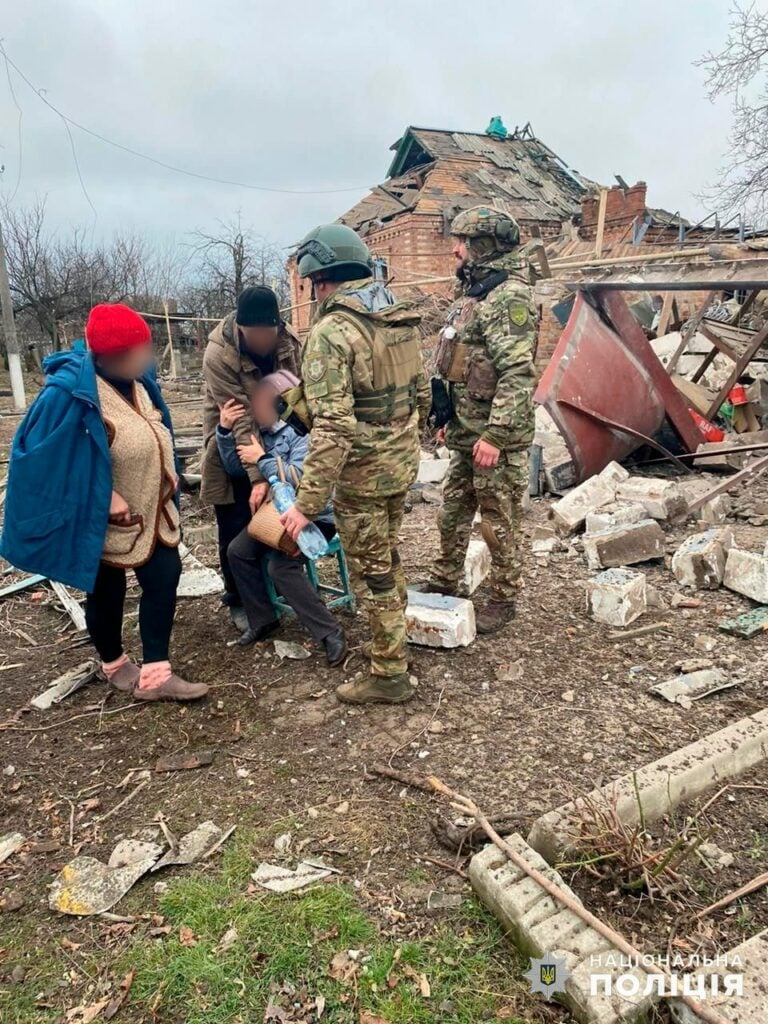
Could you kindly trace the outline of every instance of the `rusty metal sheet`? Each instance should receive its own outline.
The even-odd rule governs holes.
[[[564,438],[576,467],[579,482],[599,472],[610,462],[623,460],[642,444],[637,435],[651,437],[659,431],[665,418],[665,405],[646,366],[580,293],[566,327],[535,393],[535,401],[545,406]],[[627,425],[631,432],[625,432],[600,420],[601,416],[615,424]]]

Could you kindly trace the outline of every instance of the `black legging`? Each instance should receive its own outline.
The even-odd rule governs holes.
[[[181,561],[177,548],[170,548],[158,543],[150,559],[143,565],[134,570],[142,591],[139,603],[139,627],[145,663],[167,661],[175,611],[177,587],[181,573]],[[88,632],[103,662],[113,662],[123,654],[122,634],[124,603],[126,592],[126,571],[102,564],[99,569],[93,592],[87,595],[85,615]]]
[[[234,575],[229,565],[228,549],[233,540],[246,528],[252,518],[249,503],[252,485],[248,477],[230,477],[234,499],[231,504],[214,504],[214,510],[217,523],[220,563],[225,583],[226,593],[233,604],[242,605],[242,600]]]

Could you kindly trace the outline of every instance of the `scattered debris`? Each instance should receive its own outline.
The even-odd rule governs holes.
[[[25,901],[23,896],[20,892],[11,890],[0,896],[0,913],[14,912],[22,907]]]
[[[281,659],[300,660],[309,658],[311,654],[307,648],[297,642],[281,640],[273,640],[275,654]]]
[[[188,865],[205,858],[224,833],[213,821],[208,820],[200,824],[192,831],[181,837],[176,846],[172,844],[170,850],[151,868],[152,872],[171,865]]]
[[[646,608],[646,579],[643,573],[617,568],[613,568],[603,572],[588,582],[586,591],[588,612],[595,621],[616,627],[626,626],[642,615]]]
[[[735,857],[733,853],[723,850],[714,843],[704,843],[699,847],[697,852],[700,858],[704,860],[708,867],[722,869],[727,868],[733,865],[735,861]]]
[[[76,916],[88,916],[110,910],[155,863],[162,852],[162,847],[154,843],[123,839],[114,849],[106,865],[97,859],[86,856],[76,857],[63,868],[52,884],[49,895],[49,905],[52,910]]]
[[[552,506],[552,515],[557,526],[565,533],[573,533],[585,524],[587,514],[615,501],[617,484],[629,477],[628,471],[615,462],[611,462],[598,474],[589,478],[569,492]]]
[[[301,861],[294,870],[282,866],[262,862],[251,876],[254,882],[264,888],[277,893],[287,893],[300,889],[331,876],[335,871],[328,867],[319,867],[307,861]]]
[[[731,547],[728,553],[723,581],[725,587],[752,599],[763,605],[768,604],[768,559],[762,554]]]
[[[2,864],[21,848],[25,841],[25,837],[20,832],[11,832],[4,835],[0,836],[0,864]]]
[[[98,665],[96,661],[88,660],[69,670],[59,677],[43,692],[30,700],[30,704],[38,710],[48,710],[96,678],[98,674]]]
[[[684,707],[690,707],[692,702],[721,691],[735,687],[737,683],[728,680],[722,670],[715,668],[708,668],[675,677],[650,687],[649,692],[670,702],[678,704]]]
[[[79,602],[72,596],[64,585],[56,581],[51,580],[51,586],[63,605],[65,610],[69,615],[77,631],[83,633],[86,629],[86,625],[85,614]]]
[[[733,531],[727,527],[718,529],[712,529],[689,536],[677,550],[673,556],[671,566],[678,583],[698,589],[717,589],[722,584],[725,572],[727,553],[733,545]]]
[[[154,767],[154,772],[172,772],[190,770],[211,765],[215,754],[212,750],[204,750],[196,753],[177,754],[160,757]]]
[[[514,662],[502,662],[496,667],[495,676],[498,682],[516,682],[523,678],[525,674],[525,661],[521,658]]]
[[[481,538],[472,538],[469,542],[464,565],[463,580],[463,585],[467,594],[473,594],[488,576],[491,569],[491,554],[486,541]]]
[[[593,569],[622,567],[656,559],[662,558],[665,550],[665,535],[658,522],[652,519],[644,519],[637,522],[624,525],[615,526],[597,533],[584,535],[583,544],[588,566]]]
[[[179,546],[179,553],[182,559],[182,573],[177,591],[178,597],[198,597],[224,593],[224,582],[216,571],[206,566],[190,552],[182,542]]]
[[[768,607],[758,607],[735,618],[721,621],[718,628],[724,632],[746,639],[750,639],[768,630]]]
[[[470,645],[476,636],[474,608],[469,600],[409,590],[406,612],[406,627],[409,642],[431,647],[450,648]]]
[[[618,485],[616,493],[618,500],[638,504],[644,508],[647,518],[665,521],[683,515],[687,510],[687,503],[677,484],[673,481],[635,476],[631,476]]]

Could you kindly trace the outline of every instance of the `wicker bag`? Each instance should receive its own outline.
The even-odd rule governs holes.
[[[271,499],[263,502],[252,517],[247,529],[248,534],[251,538],[283,553],[290,556],[296,556],[299,552],[298,547],[286,532],[280,520],[280,516]],[[285,482],[285,472],[282,460],[279,456],[276,461],[278,466],[278,474],[281,481]],[[298,486],[298,475],[291,465],[291,473],[295,487]]]

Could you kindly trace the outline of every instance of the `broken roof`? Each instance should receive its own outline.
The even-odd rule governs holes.
[[[526,127],[502,139],[485,134],[410,127],[394,145],[395,155],[385,181],[339,219],[364,234],[405,211],[452,214],[478,203],[499,200],[507,211],[521,221],[554,222],[569,220],[579,212],[582,197],[597,186],[570,168]]]

